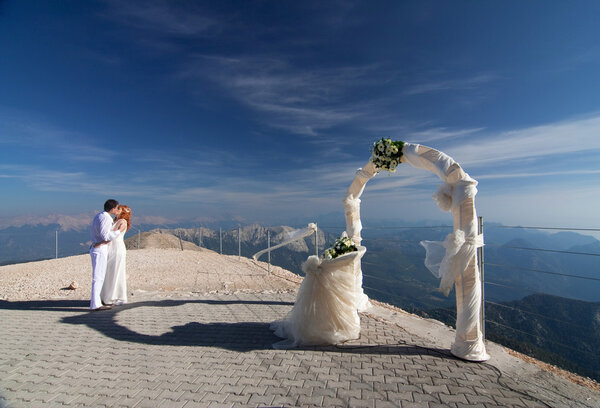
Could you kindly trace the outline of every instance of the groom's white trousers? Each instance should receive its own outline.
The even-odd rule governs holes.
[[[102,306],[102,303],[100,295],[104,281],[107,267],[108,245],[102,245],[97,248],[90,247],[90,252],[92,263],[93,272],[92,281],[92,285],[90,309],[96,309]]]

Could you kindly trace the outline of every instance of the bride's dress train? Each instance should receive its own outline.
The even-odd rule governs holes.
[[[127,303],[126,267],[126,247],[124,241],[124,232],[108,244],[108,251],[107,268],[104,283],[101,292],[101,299],[104,304],[122,304]]]
[[[285,319],[271,323],[271,328],[277,336],[286,339],[272,345],[274,348],[285,349],[300,346],[338,344],[342,342],[359,338],[360,334],[360,321],[357,311],[357,299],[363,291],[357,291],[355,271],[360,271],[360,260],[366,251],[365,247],[359,246],[357,251],[348,253],[329,260],[320,258],[316,256],[310,256],[302,267],[306,275],[301,285],[293,308]]]

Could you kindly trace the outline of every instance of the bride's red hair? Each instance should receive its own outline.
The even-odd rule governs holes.
[[[129,230],[131,226],[131,222],[130,220],[132,212],[130,208],[131,207],[129,207],[125,205],[119,205],[120,210],[121,208],[121,212],[117,219],[124,219],[127,223],[127,231]]]

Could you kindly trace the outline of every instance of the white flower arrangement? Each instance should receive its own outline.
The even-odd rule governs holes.
[[[383,139],[377,141],[373,144],[371,160],[375,165],[378,170],[384,170],[392,172],[396,172],[396,167],[400,164],[402,155],[402,149],[405,142],[399,141],[393,141],[390,139]]]
[[[334,259],[344,254],[351,252],[357,251],[358,249],[355,243],[347,236],[346,232],[343,232],[340,238],[337,239],[333,245],[333,246],[324,251],[322,257],[325,259]]]

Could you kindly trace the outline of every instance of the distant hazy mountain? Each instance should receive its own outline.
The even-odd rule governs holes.
[[[600,242],[596,240],[584,245],[569,246],[563,242],[562,247],[566,253],[530,250],[521,248],[544,248],[537,243],[521,239],[514,239],[502,245],[485,245],[485,268],[486,292],[490,298],[498,300],[515,300],[534,293],[544,293],[577,299],[592,301],[600,301]]]

